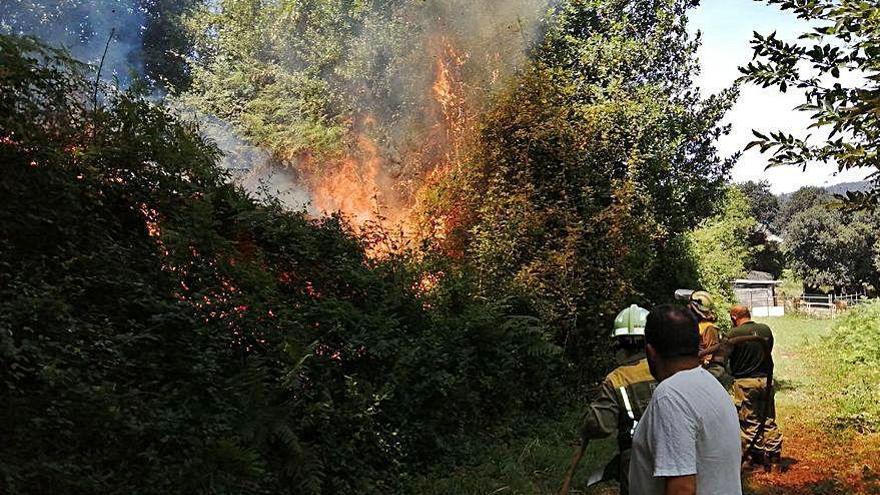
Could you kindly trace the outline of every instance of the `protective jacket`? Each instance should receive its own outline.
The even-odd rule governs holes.
[[[608,375],[603,382],[597,395],[590,404],[583,420],[582,436],[585,440],[603,438],[617,432],[617,436],[620,455],[616,476],[620,482],[620,494],[628,494],[628,476],[630,452],[632,445],[632,435],[639,420],[650,403],[651,396],[657,384],[651,375],[644,354],[639,354],[628,359]]]
[[[717,326],[713,322],[706,320],[701,320],[699,323],[700,345],[700,351],[707,349],[720,343],[720,332]],[[713,360],[713,354],[708,354],[702,357],[702,364],[705,366],[709,365]]]
[[[762,344],[755,342],[749,342],[737,346],[730,354],[730,366],[732,375],[737,379],[748,378],[766,378],[773,368],[772,354],[767,355]],[[769,350],[772,352],[774,341],[771,329],[767,325],[751,321],[749,321],[733,329],[730,334],[730,338],[753,335],[763,337],[767,342]]]

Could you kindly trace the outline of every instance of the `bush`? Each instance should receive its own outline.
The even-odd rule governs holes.
[[[378,263],[367,258],[362,243],[339,218],[314,219],[282,210],[277,203],[259,204],[231,184],[217,167],[218,151],[193,128],[135,93],[102,92],[96,102],[82,66],[30,39],[0,36],[0,213],[0,402],[5,405],[0,426],[0,493],[296,493],[390,493],[408,469],[448,451],[454,438],[499,424],[517,412],[535,409],[560,390],[558,348],[546,342],[535,320],[517,317],[503,300],[490,304],[475,298],[468,273],[449,269],[431,291],[417,290],[423,271],[413,258],[399,255]]]
[[[836,408],[833,419],[838,427],[854,428],[859,431],[880,431],[880,303],[875,303],[861,305],[849,311],[835,324],[832,335],[822,345],[831,363],[834,404]]]

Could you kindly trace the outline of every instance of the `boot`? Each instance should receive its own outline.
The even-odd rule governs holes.
[[[767,455],[772,472],[779,474],[783,473],[787,470],[781,459],[781,454],[777,453]]]
[[[765,459],[763,454],[756,452],[744,454],[742,460],[742,471],[751,471],[765,464]]]

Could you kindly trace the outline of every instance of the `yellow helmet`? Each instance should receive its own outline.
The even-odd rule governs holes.
[[[715,318],[712,308],[713,308],[713,300],[711,295],[707,291],[696,291],[691,294],[688,307],[701,318],[705,320],[714,320]]]

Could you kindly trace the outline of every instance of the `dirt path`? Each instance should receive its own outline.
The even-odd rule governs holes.
[[[827,424],[831,406],[827,395],[822,391],[833,385],[822,373],[825,368],[817,364],[819,359],[809,345],[830,331],[831,321],[801,320],[786,318],[765,321],[773,327],[777,340],[775,355],[777,366],[777,402],[778,420],[785,438],[783,454],[788,468],[786,472],[767,474],[760,472],[745,475],[745,486],[747,493],[757,495],[880,494],[880,435],[861,435],[844,431],[834,434]]]

